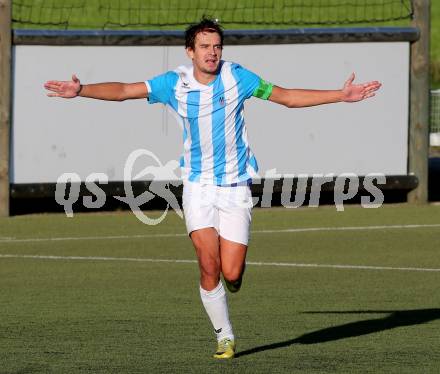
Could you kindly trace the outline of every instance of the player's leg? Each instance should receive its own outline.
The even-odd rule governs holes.
[[[233,345],[234,337],[229,317],[226,293],[220,278],[221,265],[219,251],[218,222],[218,212],[212,203],[211,198],[216,196],[212,192],[212,186],[205,186],[195,183],[186,183],[184,186],[183,197],[183,204],[187,229],[196,251],[200,270],[200,294],[202,302],[215,331],[218,342],[218,349],[214,357],[219,358],[230,358],[234,356],[234,352]]]
[[[245,261],[247,250],[247,245],[228,240],[220,236],[220,249],[221,269],[226,285],[230,292],[237,292],[241,287],[243,274],[245,269]]]
[[[221,359],[233,358],[235,351],[235,345],[233,332],[229,317],[226,292],[220,279],[221,264],[219,250],[219,238],[216,229],[212,228],[206,228],[193,231],[190,236],[196,251],[200,272],[200,294],[202,302],[214,328],[218,343],[218,347],[214,357]]]
[[[218,234],[215,228],[209,227],[191,232],[190,237],[196,252],[200,273],[200,285],[204,290],[211,291],[218,285],[220,279],[221,263],[219,249],[219,239]]]
[[[218,229],[220,233],[219,242],[219,246],[221,269],[226,285],[231,292],[237,292],[241,286],[243,273],[245,268],[245,262],[251,217],[251,206],[244,207],[242,197],[250,196],[250,192],[245,190],[243,195],[240,193],[238,197],[241,203],[237,204],[226,201],[231,197],[229,192],[220,192],[222,200],[218,201],[219,223]],[[236,348],[234,340],[228,339],[224,339],[219,342],[217,352],[213,357],[220,358],[230,358],[234,357]],[[232,193],[235,197],[235,192]]]

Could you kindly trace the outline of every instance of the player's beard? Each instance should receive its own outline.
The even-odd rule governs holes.
[[[217,60],[213,63],[212,63],[205,62],[205,64],[202,68],[201,71],[202,71],[207,74],[212,74],[214,75],[218,73],[220,62],[220,60]]]

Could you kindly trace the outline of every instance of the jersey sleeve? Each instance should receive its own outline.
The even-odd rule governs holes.
[[[245,68],[238,64],[232,64],[232,70],[233,74],[238,80],[241,87],[244,98],[247,99],[251,97],[254,91],[259,85],[260,77],[251,71]]]
[[[233,69],[234,73],[239,79],[243,88],[243,93],[245,98],[247,99],[253,96],[266,100],[269,98],[272,92],[273,84],[265,81],[256,74],[238,64],[234,64]]]
[[[171,100],[172,95],[174,95],[174,89],[178,79],[178,74],[172,70],[168,72],[155,77],[150,80],[144,81],[147,87],[148,93],[148,102],[151,104],[158,103],[169,104]]]

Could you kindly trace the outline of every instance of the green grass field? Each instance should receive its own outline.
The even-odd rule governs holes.
[[[158,226],[144,226],[129,212],[79,214],[70,219],[58,214],[19,216],[0,220],[0,302],[2,309],[0,324],[0,373],[296,373],[438,373],[440,365],[439,336],[440,328],[440,255],[440,206],[416,207],[401,205],[368,210],[353,206],[340,213],[334,207],[291,209],[279,208],[254,210],[253,230],[244,285],[238,294],[230,295],[230,312],[238,341],[238,358],[227,362],[218,362],[210,358],[215,347],[214,336],[198,296],[198,271],[190,241],[186,238],[183,221],[172,213]]]

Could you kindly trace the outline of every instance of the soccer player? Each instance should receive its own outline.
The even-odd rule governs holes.
[[[292,108],[305,107],[340,102],[353,102],[372,97],[382,84],[376,81],[360,84],[353,84],[354,74],[349,77],[341,90],[311,90],[282,88],[264,80],[254,73],[235,63],[222,60],[223,34],[221,26],[214,20],[203,18],[199,23],[189,26],[185,33],[185,46],[187,55],[192,61],[192,66],[182,66],[144,82],[83,84],[74,74],[71,81],[48,81],[45,85],[51,97],[73,98],[78,96],[97,99],[118,101],[147,98],[149,103],[162,103],[170,106],[182,120],[184,136],[183,154],[181,161],[183,187],[183,206],[187,230],[196,252],[200,271],[200,297],[214,329],[218,344],[214,358],[227,359],[234,357],[235,349],[234,333],[229,319],[226,293],[221,280],[221,274],[230,292],[237,292],[241,286],[245,263],[251,218],[251,204],[250,180],[257,175],[257,162],[249,146],[243,114],[244,101],[252,96]]]

